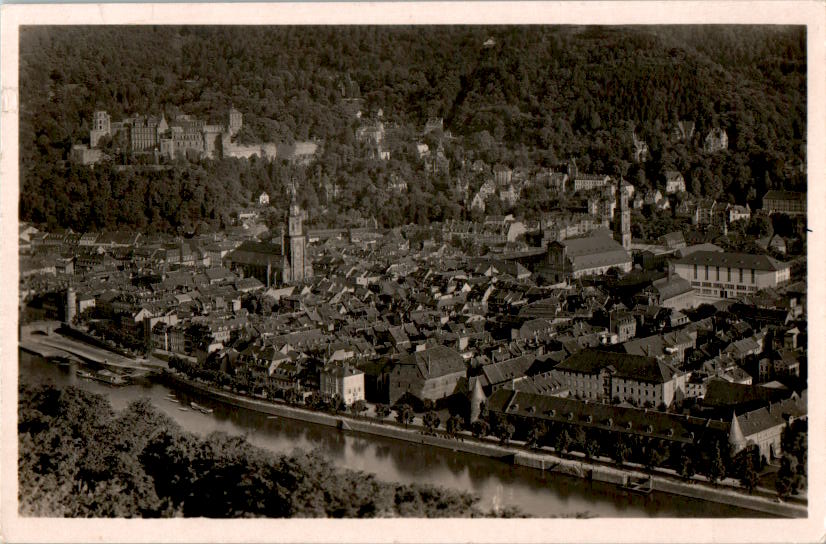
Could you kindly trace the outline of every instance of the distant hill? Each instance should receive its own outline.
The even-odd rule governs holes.
[[[302,177],[302,197],[311,209],[324,204],[331,223],[342,217],[378,215],[384,225],[448,218],[464,213],[449,191],[449,180],[425,179],[422,163],[407,147],[429,117],[440,117],[454,138],[443,142],[452,166],[446,178],[455,179],[463,158],[525,166],[552,166],[575,156],[581,170],[625,175],[635,184],[657,186],[666,167],[681,171],[693,193],[755,204],[767,188],[805,189],[806,95],[805,27],[707,26],[631,27],[168,27],[29,27],[21,32],[21,218],[84,229],[116,225],[173,230],[198,217],[219,228],[222,215],[261,189],[277,195],[291,178]],[[87,141],[92,112],[104,108],[116,119],[131,114],[177,110],[218,123],[231,104],[244,113],[245,135],[257,141],[296,142],[313,140],[326,143],[313,163],[300,175],[281,167],[200,165],[207,189],[191,196],[184,209],[152,210],[152,183],[143,178],[125,201],[117,175],[93,175],[105,186],[99,212],[70,210],[68,204],[86,193],[69,179],[88,176],[62,166],[72,144]],[[383,110],[384,119],[403,136],[386,164],[366,160],[354,140],[353,98],[359,98],[364,116]],[[723,128],[729,137],[728,151],[716,154],[702,153],[702,140],[712,128]],[[643,165],[633,164],[633,133],[648,143],[651,159]],[[689,141],[674,141],[671,134],[678,121],[693,121],[696,131]],[[384,190],[391,173],[408,181],[410,193],[396,196]],[[328,201],[324,186],[334,181],[344,196]]]

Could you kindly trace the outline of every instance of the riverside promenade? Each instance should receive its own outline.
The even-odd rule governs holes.
[[[414,424],[405,426],[387,418],[380,420],[368,417],[326,413],[237,394],[200,381],[187,379],[175,372],[164,372],[161,376],[170,386],[191,391],[224,403],[263,413],[369,435],[374,435],[497,459],[525,467],[624,486],[633,481],[650,480],[650,488],[656,491],[744,508],[780,517],[798,518],[807,516],[806,502],[779,502],[766,491],[750,495],[743,492],[735,480],[728,479],[715,485],[710,484],[699,476],[687,481],[665,470],[658,470],[648,473],[637,465],[627,464],[619,467],[609,460],[589,459],[573,454],[557,454],[545,449],[535,451],[526,449],[521,442],[516,441],[504,446],[491,437],[475,438],[465,430],[454,437],[425,434],[422,426]]]

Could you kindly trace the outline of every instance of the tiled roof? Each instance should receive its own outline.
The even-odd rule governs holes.
[[[598,403],[589,403],[572,399],[533,394],[505,389],[500,389],[492,394],[487,401],[487,408],[494,412],[596,428],[690,443],[707,433],[727,436],[730,424],[726,422],[649,410]]]
[[[237,263],[250,265],[267,266],[268,262],[275,269],[280,266],[284,258],[280,245],[269,243],[246,241],[229,254],[229,258],[233,263]]]
[[[746,438],[760,432],[776,426],[785,424],[787,416],[800,417],[807,415],[807,407],[805,402],[798,398],[793,398],[771,404],[767,407],[747,412],[736,417],[743,434]]]
[[[677,254],[680,258],[684,258],[701,251],[707,252],[712,251],[719,252],[723,252],[722,248],[714,244],[708,243],[701,244],[693,245],[677,250]]]
[[[677,296],[692,290],[690,282],[676,275],[669,278],[667,277],[656,280],[652,284],[659,294],[661,302],[663,302]]]
[[[664,242],[669,243],[685,243],[685,237],[681,231],[675,231],[677,232],[672,232],[665,234],[660,237]]]
[[[627,251],[606,232],[601,230],[584,237],[566,239],[560,242],[566,249],[566,255],[571,259],[574,270],[581,270],[604,266],[612,266],[630,262],[631,258]]]
[[[760,255],[741,253],[718,252],[712,251],[698,251],[688,255],[677,261],[677,264],[684,264],[706,266],[714,266],[738,268],[772,271],[782,270],[790,265],[778,261],[766,255]]]
[[[522,356],[496,363],[485,365],[482,369],[484,375],[490,384],[497,384],[524,377],[529,368],[533,365],[535,358],[533,354]]]
[[[461,355],[456,351],[450,348],[438,345],[431,347],[426,350],[415,352],[404,357],[400,362],[400,364],[416,365],[422,376],[426,379],[439,377],[459,372],[464,372],[466,369],[464,361]]]
[[[797,200],[805,202],[806,196],[806,192],[797,192],[778,190],[769,190],[763,198],[764,201],[768,199],[777,200]]]
[[[772,389],[759,385],[750,385],[734,383],[718,378],[710,378],[706,385],[706,391],[703,401],[703,406],[715,408],[728,407],[733,410],[739,407],[751,407],[755,404],[766,404],[784,397],[788,397],[790,393],[780,390]]]
[[[655,335],[643,338],[636,338],[624,343],[623,347],[626,353],[650,357],[656,357],[667,353],[666,348],[682,345],[694,345],[692,337],[687,334],[680,331],[676,331],[662,335]]]
[[[611,366],[614,376],[652,383],[663,383],[670,380],[678,373],[677,369],[667,363],[659,362],[655,358],[625,353],[604,351],[595,349],[585,349],[576,353],[555,367],[555,370],[580,372],[587,374],[595,374],[604,368]]]
[[[512,384],[506,384],[505,387],[517,391],[540,395],[549,395],[558,394],[567,391],[565,387],[549,373],[530,376],[515,380]]]

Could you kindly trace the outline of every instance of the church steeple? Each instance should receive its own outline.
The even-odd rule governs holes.
[[[293,283],[304,281],[308,267],[306,261],[306,238],[303,232],[303,224],[304,214],[297,202],[296,197],[295,183],[291,183],[289,191],[290,193],[290,202],[287,221],[288,255],[288,282]]]
[[[629,250],[631,246],[631,216],[629,204],[629,195],[624,181],[621,177],[617,186],[617,197],[619,208],[618,213],[615,213],[614,226],[614,237],[617,242],[621,243],[626,250]]]

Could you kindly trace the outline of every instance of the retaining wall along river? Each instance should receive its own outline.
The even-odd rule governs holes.
[[[588,461],[558,457],[545,453],[530,453],[523,450],[465,436],[460,439],[424,434],[419,426],[405,427],[390,421],[380,422],[360,417],[331,414],[243,396],[200,382],[187,379],[168,371],[161,376],[172,386],[196,392],[235,406],[275,416],[289,418],[358,433],[373,435],[498,459],[517,465],[621,486],[627,484],[630,479],[651,479],[651,490],[738,507],[783,517],[807,517],[806,506],[789,503],[779,503],[762,496],[751,496],[724,486],[713,487],[701,483],[680,481],[661,475],[651,475],[641,472],[593,463]]]

